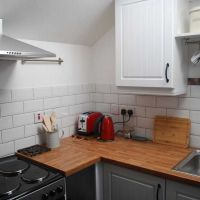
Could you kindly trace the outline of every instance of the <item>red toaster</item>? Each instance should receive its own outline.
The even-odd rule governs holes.
[[[79,115],[78,120],[78,134],[83,135],[90,135],[94,134],[94,128],[96,120],[100,117],[103,116],[102,113],[98,112],[86,112],[84,113]]]

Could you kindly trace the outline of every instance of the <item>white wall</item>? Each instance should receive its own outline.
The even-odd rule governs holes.
[[[93,69],[94,77],[93,75],[94,80],[92,80],[96,83],[114,83],[115,77],[115,38],[114,27],[108,31],[101,39],[99,39],[93,47],[92,51],[93,55]]]
[[[91,78],[91,74],[88,73],[91,71],[91,48],[86,46],[73,45],[61,43],[46,42],[36,41],[26,41],[26,42],[54,53],[59,57],[60,57],[65,61],[61,65],[49,63],[27,63],[22,65],[20,61],[16,62],[12,61],[0,61],[0,88],[3,89],[25,88],[36,87],[48,86],[59,85],[68,85],[75,84],[86,83],[90,82]]]

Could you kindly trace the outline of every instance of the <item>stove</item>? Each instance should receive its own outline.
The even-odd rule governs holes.
[[[61,173],[48,167],[43,166],[35,163],[27,159],[21,158],[14,155],[14,156],[5,157],[0,159],[0,200],[48,200],[66,200],[66,194],[65,196],[66,191],[65,178]]]

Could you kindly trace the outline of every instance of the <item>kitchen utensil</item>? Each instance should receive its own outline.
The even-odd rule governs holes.
[[[95,123],[94,130],[95,135],[100,139],[105,141],[109,141],[110,139],[110,141],[114,140],[115,135],[114,131],[114,127],[112,119],[110,116],[102,116],[98,118]]]
[[[90,135],[94,134],[94,128],[95,122],[99,117],[103,116],[102,113],[98,112],[87,112],[85,113],[84,113],[80,115],[79,114],[78,121],[78,134],[83,135]]]
[[[49,116],[45,116],[44,114],[43,119],[44,124],[48,130],[48,132],[52,132],[52,130],[51,121]]]
[[[54,112],[53,111],[50,118],[51,122],[51,128],[53,131],[56,127],[56,113]]]
[[[153,140],[155,143],[164,144],[185,148],[187,148],[189,144],[189,135],[191,124],[190,120],[185,118],[171,117],[160,116],[156,116],[155,119],[154,123]]]
[[[47,127],[43,124],[42,125],[43,128],[47,133],[48,131]]]

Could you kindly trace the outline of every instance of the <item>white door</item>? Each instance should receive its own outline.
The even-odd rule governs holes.
[[[151,87],[162,87],[171,88],[173,87],[172,72],[172,31],[173,27],[172,22],[172,4],[173,0],[116,0],[116,85],[119,86]]]

